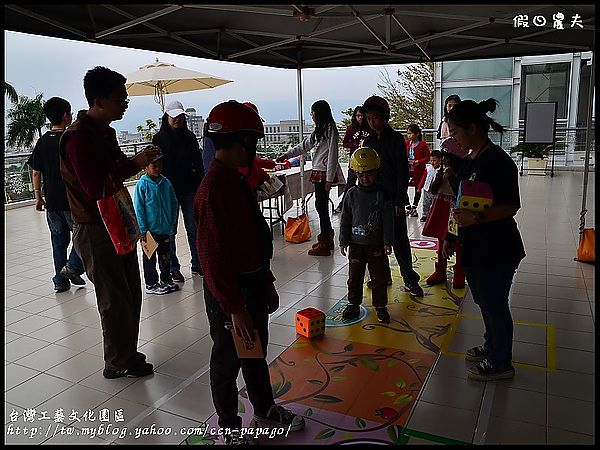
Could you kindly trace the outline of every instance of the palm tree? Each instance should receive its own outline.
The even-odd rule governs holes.
[[[7,145],[20,148],[30,148],[36,138],[36,131],[39,139],[42,134],[42,128],[46,122],[45,115],[43,109],[43,95],[41,92],[33,99],[23,96],[19,96],[18,100],[11,109],[8,110],[7,117],[9,121],[7,128]]]
[[[18,95],[15,88],[12,85],[5,81],[4,88],[4,92],[5,94],[13,104],[18,102]]]

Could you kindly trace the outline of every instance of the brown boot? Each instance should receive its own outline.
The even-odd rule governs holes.
[[[324,240],[322,240],[317,243],[317,245],[312,248],[308,251],[308,254],[312,256],[331,256],[330,243]]]
[[[312,247],[313,249],[318,247],[319,243],[326,241],[327,241],[328,237],[328,236],[322,234],[318,234],[317,237],[317,242],[312,245]]]

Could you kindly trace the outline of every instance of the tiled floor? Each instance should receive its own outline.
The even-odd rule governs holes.
[[[181,291],[164,296],[144,295],[139,348],[155,366],[154,377],[108,380],[102,378],[102,337],[92,284],[55,295],[50,280],[53,272],[49,234],[44,215],[28,207],[5,211],[5,417],[6,443],[74,443],[103,444],[152,443],[179,444],[186,436],[155,432],[149,427],[194,428],[214,413],[207,374],[211,344],[203,299],[201,277],[190,277],[189,252],[183,229],[178,236],[178,251],[186,278]],[[487,443],[590,444],[594,442],[595,308],[594,266],[573,261],[577,245],[583,175],[576,172],[559,172],[555,177],[525,176],[520,178],[522,207],[517,216],[527,252],[513,283],[511,303],[515,324],[514,355],[521,362],[514,380],[491,383],[467,381],[464,360],[453,354],[441,354],[406,427],[421,433],[480,444]],[[272,360],[296,338],[292,325],[295,311],[310,305],[326,311],[346,294],[347,260],[337,252],[333,257],[310,257],[306,253],[312,242],[295,245],[284,241],[277,227],[274,234],[275,255],[273,265],[282,306],[271,318],[268,360]],[[461,354],[466,347],[480,343],[483,324],[469,294],[459,311],[463,315],[447,350]],[[103,423],[84,416],[87,410],[99,411],[106,408],[111,414],[122,408],[125,421],[112,424],[149,432],[144,436],[103,434],[83,436],[85,428]],[[587,227],[594,227],[594,173],[589,180]],[[420,221],[409,217],[410,237],[420,238]],[[24,409],[36,408],[35,424],[24,420]],[[40,427],[37,435],[23,435],[23,426]],[[65,421],[54,423],[55,410],[64,409]],[[313,231],[319,226],[313,204],[310,209]],[[421,438],[411,437],[408,444],[429,443]],[[57,424],[65,425],[63,433],[54,431]],[[38,420],[46,410],[50,419]],[[333,225],[337,228],[340,216],[336,214]],[[12,423],[13,410],[20,416]],[[78,417],[71,416],[72,409],[79,413]],[[539,364],[550,369],[533,368]]]

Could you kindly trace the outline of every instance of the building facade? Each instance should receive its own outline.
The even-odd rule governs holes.
[[[283,120],[277,123],[264,123],[265,139],[267,145],[291,144],[295,144],[299,142],[299,135],[300,129],[299,120],[296,119],[292,120]],[[305,120],[302,121],[304,135],[310,134],[314,129],[314,124],[307,124]]]
[[[522,129],[524,125],[526,102],[557,102],[557,142],[564,142],[564,148],[557,154],[563,166],[581,165],[580,153],[584,151],[585,143],[585,128],[587,124],[588,91],[590,81],[592,52],[566,54],[445,62],[435,63],[435,79],[434,124],[440,124],[445,97],[456,93],[463,99],[479,101],[492,97],[499,101],[497,110],[490,116],[509,130],[502,143],[506,150],[518,143],[519,137],[518,129]],[[435,142],[435,147],[439,146],[439,142]]]

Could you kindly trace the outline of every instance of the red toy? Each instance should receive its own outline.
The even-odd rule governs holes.
[[[308,338],[312,338],[324,334],[325,330],[325,313],[315,308],[310,307],[299,311],[296,314],[296,332],[299,334]]]

